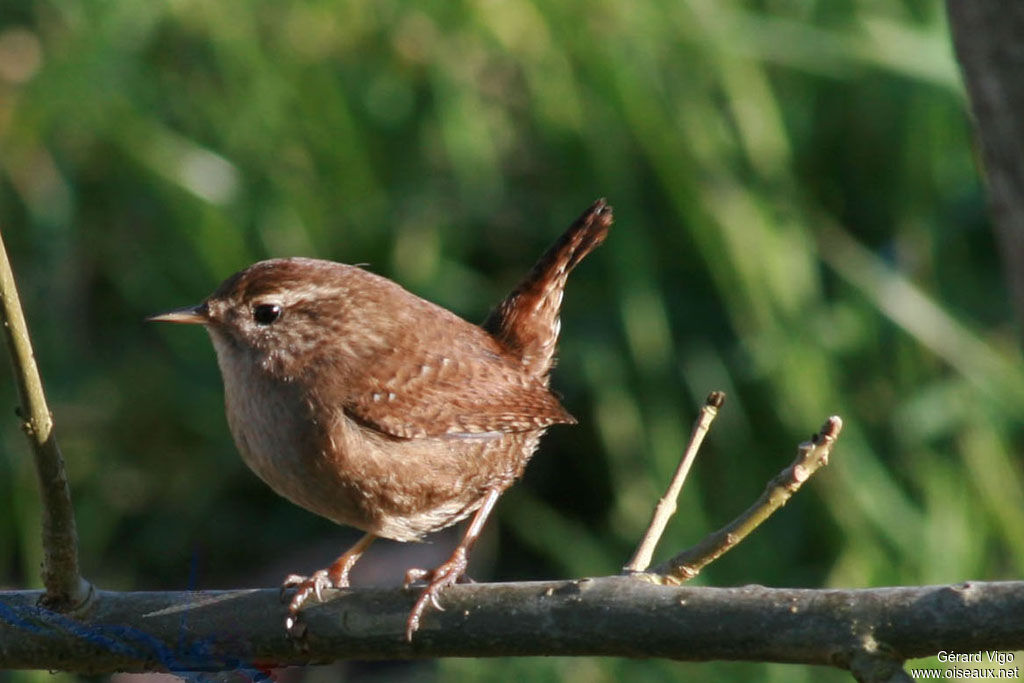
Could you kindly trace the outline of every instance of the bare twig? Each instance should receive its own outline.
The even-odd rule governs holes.
[[[800,444],[796,459],[770,482],[761,496],[755,503],[731,523],[706,537],[702,541],[655,568],[657,580],[665,583],[678,584],[692,579],[707,565],[728,551],[740,542],[772,514],[786,503],[805,481],[821,467],[827,464],[829,455],[842,427],[842,420],[837,416],[831,416],[811,441]]]
[[[707,398],[694,424],[690,440],[665,495],[659,500],[647,529],[633,556],[623,569],[624,572],[643,572],[649,566],[655,549],[670,519],[676,511],[678,499],[687,476],[702,442],[725,399],[725,392],[713,391]]]
[[[528,655],[660,657],[691,661],[732,660],[799,663],[832,666],[859,672],[862,681],[895,680],[877,677],[879,665],[889,660],[891,672],[902,661],[946,650],[965,652],[1024,650],[1024,582],[982,582],[956,585],[839,590],[782,589],[751,586],[725,588],[657,586],[628,576],[576,580],[501,584],[460,584],[445,592],[445,612],[429,611],[411,644],[404,640],[405,621],[418,592],[395,589],[327,590],[327,601],[305,611],[308,651],[294,647],[282,625],[286,612],[277,589],[159,593],[101,593],[88,610],[72,619],[37,606],[38,591],[0,592],[0,668],[56,669],[89,673],[132,671],[249,670],[254,676],[267,667],[351,659],[524,656]]]
[[[35,361],[12,270],[3,243],[0,238],[0,313],[15,375],[21,404],[18,413],[33,452],[42,496],[42,542],[44,554],[42,576],[46,592],[43,601],[52,609],[65,610],[81,604],[89,598],[91,587],[79,574],[76,525],[64,463],[55,436],[52,416],[47,405],[41,380]]]

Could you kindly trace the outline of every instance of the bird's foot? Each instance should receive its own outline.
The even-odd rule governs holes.
[[[281,598],[284,602],[286,590],[293,588],[296,590],[288,606],[288,616],[285,621],[286,630],[297,642],[301,642],[307,629],[299,618],[299,610],[311,597],[315,597],[318,603],[323,601],[323,590],[330,588],[346,588],[350,587],[349,574],[355,564],[376,537],[368,533],[332,563],[328,568],[317,571],[312,576],[290,575],[285,578],[281,587]]]
[[[406,571],[403,587],[406,589],[416,586],[426,586],[428,582],[434,575],[436,570],[427,570],[420,568],[411,568]],[[477,582],[465,572],[457,578],[456,582],[462,584],[472,584]]]
[[[403,586],[406,590],[417,584],[424,584],[427,578],[432,575],[432,571],[419,568],[409,568],[406,572]]]
[[[306,628],[299,618],[299,611],[306,602],[315,597],[317,602],[323,602],[323,591],[330,588],[344,588],[349,586],[347,574],[332,576],[332,568],[318,570],[308,577],[295,574],[290,575],[285,578],[281,587],[281,596],[284,601],[286,591],[294,587],[295,591],[289,603],[287,616],[285,622],[286,629],[293,638],[301,639],[305,634]]]
[[[432,604],[438,611],[444,611],[444,607],[439,603],[438,596],[443,589],[456,583],[463,579],[467,565],[467,551],[460,545],[446,562],[431,571],[420,569],[411,569],[407,571],[405,584],[407,588],[413,583],[425,580],[429,580],[411,611],[407,620],[406,629],[406,641],[411,642],[413,634],[418,630],[421,617],[428,604]]]

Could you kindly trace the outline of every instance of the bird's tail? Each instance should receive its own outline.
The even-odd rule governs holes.
[[[613,220],[613,210],[604,199],[599,199],[585,211],[558,239],[544,254],[514,291],[492,311],[482,326],[519,358],[529,374],[545,379],[552,365],[560,327],[559,315],[564,289],[569,272],[588,254],[605,240]]]

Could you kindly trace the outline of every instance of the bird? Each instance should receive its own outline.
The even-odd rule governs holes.
[[[405,583],[426,582],[407,619],[405,637],[410,642],[429,603],[440,610],[440,592],[465,577],[469,553],[503,492],[519,479],[548,427],[577,423],[549,386],[560,329],[559,315],[568,274],[606,238],[613,220],[613,208],[602,198],[585,210],[540,258],[521,281],[478,326],[362,267],[309,258],[282,258],[260,261],[230,276],[201,303],[150,316],[149,321],[203,325],[210,336],[222,376],[228,426],[244,463],[276,493],[311,512],[365,534],[329,566],[308,576],[293,574],[284,579],[281,592],[294,588],[285,625],[290,635],[304,635],[299,612],[312,597],[322,602],[324,589],[350,587],[349,572],[375,539],[414,542],[472,516],[451,557],[433,570],[409,569]]]

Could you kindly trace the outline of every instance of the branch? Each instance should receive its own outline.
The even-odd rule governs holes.
[[[55,437],[52,416],[47,405],[40,376],[35,361],[12,270],[3,243],[0,238],[0,313],[17,383],[21,404],[17,412],[22,421],[22,428],[29,440],[34,456],[42,496],[42,544],[44,553],[42,577],[46,592],[44,600],[51,608],[65,610],[81,604],[89,598],[91,587],[79,574],[76,525],[64,463]]]
[[[818,433],[810,441],[800,444],[796,459],[770,482],[759,499],[735,520],[721,529],[706,536],[702,541],[672,558],[654,569],[655,575],[647,575],[647,579],[676,584],[691,580],[707,565],[737,545],[773,513],[783,506],[796,491],[821,467],[826,465],[833,446],[842,428],[842,420],[837,416],[831,416]]]
[[[1024,55],[1019,48],[1024,38],[1024,13],[1015,0],[946,0],[954,46],[963,74],[970,103],[975,133],[984,167],[981,171],[986,180],[994,227],[1019,326],[1024,324],[1024,142],[1024,122],[1019,114],[1024,108],[1024,83],[1020,76],[1024,67]]]
[[[953,649],[959,652],[1024,650],[1024,582],[970,583],[960,585],[843,590],[778,589],[753,586],[726,588],[659,586],[627,576],[567,581],[457,585],[444,593],[445,612],[430,611],[411,645],[404,640],[405,622],[416,592],[399,589],[328,590],[326,602],[305,610],[308,650],[302,652],[286,637],[283,622],[286,612],[277,589],[152,593],[101,592],[83,615],[73,619],[38,606],[39,591],[0,592],[0,668],[36,668],[96,674],[116,671],[260,669],[341,659],[565,655],[663,657],[689,661],[738,660],[827,665],[850,669],[866,680],[890,680],[869,677],[865,670],[896,670],[901,661]]]
[[[632,558],[623,568],[624,572],[643,572],[649,566],[655,549],[669,521],[677,509],[677,501],[690,469],[702,443],[725,398],[724,392],[715,391],[709,394],[694,424],[689,442],[666,493],[657,504],[647,529]]]

